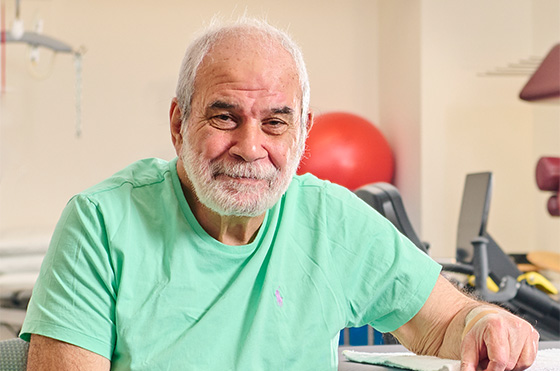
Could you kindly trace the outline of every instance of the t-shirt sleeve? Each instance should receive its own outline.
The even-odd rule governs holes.
[[[95,204],[87,196],[76,196],[67,205],[58,223],[42,265],[39,277],[34,288],[20,336],[24,340],[29,341],[31,334],[38,334],[76,345],[111,359],[116,337],[114,311],[116,296],[115,277],[107,245],[107,239],[102,216]]]
[[[342,283],[348,327],[358,327],[368,324],[382,332],[394,331],[407,322],[421,309],[434,287],[442,267],[420,250],[387,220],[368,205],[352,195],[343,197],[346,212],[337,219],[338,229],[344,235],[344,244],[340,244],[333,252],[338,277]]]

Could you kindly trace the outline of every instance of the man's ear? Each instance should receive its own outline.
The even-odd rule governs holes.
[[[310,109],[309,109],[306,126],[307,133],[308,135],[313,125],[314,121],[314,114],[312,110]]]
[[[178,156],[180,155],[181,147],[182,149],[183,140],[181,132],[182,122],[182,114],[177,98],[172,98],[169,114],[170,120],[170,129],[172,141],[174,147]]]

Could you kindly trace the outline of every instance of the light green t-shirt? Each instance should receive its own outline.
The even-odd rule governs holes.
[[[405,238],[385,219],[345,188],[318,179],[310,175],[296,176],[279,202],[269,211],[253,243],[242,246],[227,246],[210,237],[197,222],[184,197],[176,170],[176,159],[170,162],[150,158],[137,162],[96,186],[72,198],[65,209],[57,226],[32,295],[21,336],[25,340],[35,333],[72,343],[111,359],[113,370],[337,370],[338,335],[341,328],[369,324],[383,332],[395,330],[414,316],[424,303],[436,282],[441,267]]]

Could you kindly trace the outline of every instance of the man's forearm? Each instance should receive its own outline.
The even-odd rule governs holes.
[[[459,359],[460,355],[461,334],[464,327],[465,318],[469,312],[480,304],[460,292],[444,278],[440,276],[432,293],[418,314],[406,324],[393,333],[405,347],[417,354],[428,355]]]
[[[394,333],[404,346],[418,354],[425,354],[454,359],[461,359],[461,371],[474,371],[480,366],[494,370],[524,370],[532,364],[536,356],[539,334],[529,323],[501,308],[490,304],[474,300],[461,293],[442,277],[440,277],[427,301],[418,313],[413,318]]]

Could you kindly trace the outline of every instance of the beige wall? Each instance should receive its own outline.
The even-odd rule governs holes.
[[[495,176],[488,230],[507,252],[521,252],[535,249],[560,250],[560,220],[551,218],[546,212],[541,194],[535,185],[534,172],[537,159],[545,153],[560,155],[560,137],[553,135],[558,129],[546,133],[548,145],[536,135],[544,129],[542,120],[535,116],[540,107],[519,100],[518,95],[529,76],[479,76],[484,73],[534,55],[543,57],[554,44],[560,40],[560,17],[553,18],[533,17],[535,13],[560,14],[559,1],[530,2],[526,1],[440,1],[423,1],[421,30],[422,38],[422,111],[421,218],[423,222],[423,233],[442,254],[455,241],[456,223],[459,210],[464,175],[469,172],[492,171]],[[560,120],[546,120],[547,128],[560,127]],[[546,19],[551,22],[546,30],[536,26]],[[552,112],[560,113],[560,106],[552,107]]]
[[[490,2],[486,1],[432,0],[418,1],[395,0],[379,2],[380,119],[396,153],[397,161],[396,182],[401,191],[412,221],[423,239],[430,242],[433,256],[453,256],[462,191],[465,175],[472,172],[493,171],[494,185],[488,230],[506,251],[512,253],[538,249],[560,251],[560,219],[550,217],[544,208],[548,194],[538,191],[533,177],[536,160],[543,155],[560,155],[560,106],[544,106],[520,101],[517,95],[530,76],[480,76],[485,73],[532,56],[543,57],[560,38],[560,1],[548,0],[540,2],[499,0]]]
[[[358,113],[378,124],[390,140],[397,157],[397,182],[415,225],[421,232],[422,238],[431,242],[434,256],[452,256],[463,181],[466,172],[490,170],[496,175],[489,230],[508,252],[536,249],[557,249],[560,220],[547,216],[543,207],[546,196],[537,190],[533,178],[535,161],[542,153],[560,155],[560,106],[544,107],[519,101],[516,96],[528,77],[478,77],[479,73],[533,54],[542,55],[560,38],[558,19],[560,0],[521,1],[397,0],[226,1],[84,0],[22,1],[22,14],[28,29],[37,16],[45,20],[44,32],[77,47],[83,44],[88,50],[83,60],[82,137],[74,136],[75,110],[74,64],[70,55],[57,55],[49,78],[39,81],[29,73],[26,60],[27,48],[22,45],[8,44],[7,75],[8,91],[0,100],[0,240],[50,234],[67,198],[141,157],[173,158],[167,125],[167,113],[184,47],[194,33],[217,12],[226,18],[241,14],[266,15],[271,23],[288,29],[302,47],[310,72],[313,108],[319,113],[335,109]],[[14,2],[6,1],[9,24],[13,18]],[[42,52],[41,69],[48,60],[47,52]]]
[[[560,156],[560,103],[555,105],[549,104],[532,104],[533,122],[533,128],[534,132],[532,145],[533,157],[536,160],[542,156]],[[560,42],[560,1],[548,0],[542,2],[533,2],[532,21],[534,28],[532,41],[534,52],[544,56],[553,44]],[[550,192],[538,192],[533,195],[535,235],[534,243],[537,249],[544,247],[554,251],[560,252],[560,218],[551,218],[547,216],[545,210],[547,201],[550,196]]]
[[[396,158],[395,177],[394,181],[401,193],[410,219],[415,229],[420,233],[422,226],[420,215],[421,183],[421,104],[422,100],[420,95],[421,83],[420,75],[421,69],[421,37],[420,32],[421,20],[420,1],[395,0],[397,1],[380,1],[379,6],[379,77],[380,121],[383,125],[388,139],[392,146]]]

